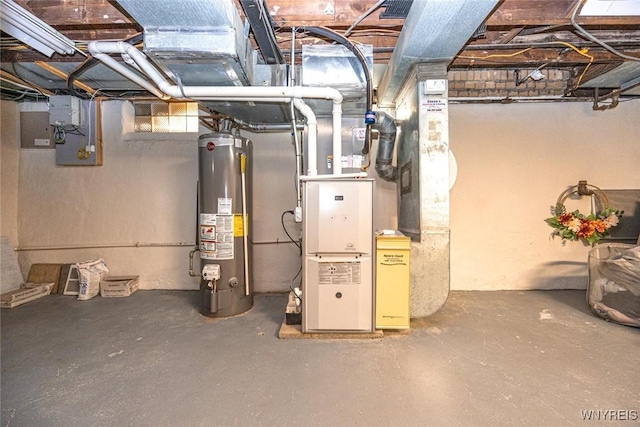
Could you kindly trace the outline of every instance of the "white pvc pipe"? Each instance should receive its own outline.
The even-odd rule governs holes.
[[[337,108],[335,103],[332,113],[333,113],[333,163],[333,174],[338,175],[342,174],[342,145],[341,132],[342,112],[342,108]],[[340,131],[336,133],[336,129],[340,129]]]
[[[308,132],[308,162],[309,168],[307,174],[312,176],[317,175],[317,120],[315,115],[311,108],[300,98],[294,98],[293,103],[296,108],[304,115],[307,120]]]
[[[88,49],[94,57],[102,53],[117,53],[129,55],[139,67],[156,85],[159,90],[168,95],[175,98],[212,99],[236,97],[273,98],[310,98],[331,100],[336,104],[342,104],[343,95],[336,89],[323,87],[279,86],[180,86],[172,84],[166,80],[144,54],[132,45],[125,42],[107,42],[95,41],[88,44]],[[116,64],[111,63],[106,64],[112,68],[127,68],[116,60]]]
[[[146,55],[129,43],[121,42],[94,41],[88,44],[88,49],[93,56],[114,70],[162,99],[175,98],[187,98],[203,100],[212,100],[270,102],[290,102],[292,98],[302,98],[325,99],[333,101],[333,175],[342,175],[341,160],[342,155],[341,136],[342,106],[343,96],[337,89],[325,87],[274,86],[180,86],[170,83],[147,58]],[[118,53],[127,55],[136,63],[140,70],[152,80],[154,84],[142,78],[123,64],[110,57],[107,53]],[[308,163],[317,172],[317,156],[316,161]],[[316,156],[316,151],[312,150],[310,141],[309,155]],[[310,125],[309,134],[316,138],[316,131],[312,132]],[[317,130],[317,123],[312,123],[313,127]],[[315,140],[314,147],[318,146]],[[304,115],[309,117],[308,113]]]
[[[105,53],[92,53],[93,57],[99,60],[118,73],[154,95],[163,100],[167,100],[171,97],[163,93],[156,87],[148,81],[132,70],[123,65]]]

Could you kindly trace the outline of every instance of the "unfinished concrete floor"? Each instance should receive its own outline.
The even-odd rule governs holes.
[[[198,314],[196,292],[140,291],[129,298],[95,298],[89,301],[53,295],[17,308],[1,310],[1,392],[2,426],[470,426],[508,426],[637,425],[640,408],[640,330],[605,322],[590,314],[582,291],[454,292],[440,313],[414,322],[411,334],[374,340],[282,340],[277,338],[287,297],[282,294],[257,295],[254,308],[244,315],[214,321]],[[583,417],[601,418],[585,424]],[[610,423],[613,412],[619,421]]]

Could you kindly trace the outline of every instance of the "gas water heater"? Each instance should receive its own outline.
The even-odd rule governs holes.
[[[213,317],[224,317],[243,313],[253,306],[251,271],[251,251],[249,245],[249,240],[251,213],[251,185],[252,144],[250,140],[233,134],[229,130],[199,136],[198,241],[201,262],[200,301],[200,311],[203,315]]]

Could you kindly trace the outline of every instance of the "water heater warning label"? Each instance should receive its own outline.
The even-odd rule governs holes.
[[[200,259],[223,260],[234,259],[234,215],[227,215],[200,213]]]
[[[361,282],[361,262],[336,262],[334,263],[320,263],[318,266],[318,285],[353,284],[359,285]]]
[[[223,215],[228,215],[232,213],[232,199],[230,198],[218,198],[218,214]]]

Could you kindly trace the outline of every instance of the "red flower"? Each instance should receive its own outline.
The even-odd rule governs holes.
[[[603,221],[601,219],[597,219],[594,223],[594,227],[597,232],[602,233],[606,231],[607,229],[607,224]]]
[[[580,237],[586,238],[591,237],[594,233],[596,228],[594,222],[590,220],[585,219],[581,219],[581,222],[579,231],[577,232],[577,236]]]
[[[573,214],[569,213],[565,213],[560,215],[559,214],[558,219],[559,223],[566,226],[574,217],[573,218]]]

